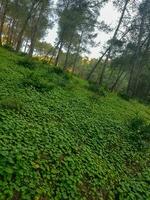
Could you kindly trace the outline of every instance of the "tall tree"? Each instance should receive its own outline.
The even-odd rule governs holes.
[[[127,6],[130,0],[124,0],[124,4],[121,14],[120,18],[114,33],[110,43],[110,46],[108,48],[100,58],[96,64],[91,71],[88,77],[88,79],[90,78],[92,74],[95,70],[100,62],[101,62],[105,55],[106,55],[106,57],[103,65],[101,71],[100,75],[98,79],[98,83],[100,86],[103,82],[105,72],[107,64],[108,64],[108,61],[110,57],[111,53],[114,43],[117,38],[117,35],[121,25],[123,21],[124,16],[127,8]]]
[[[2,38],[3,28],[6,16],[7,12],[8,12],[9,4],[9,0],[4,0],[0,2],[0,12],[1,10],[0,17],[0,45],[2,45]]]
[[[28,3],[27,6],[26,10],[27,8],[27,13],[23,22],[22,21],[22,26],[19,33],[18,34],[17,40],[16,51],[19,51],[21,47],[22,42],[22,38],[27,26],[29,21],[31,18],[33,14],[36,10],[40,2],[40,0],[32,0],[31,3]],[[28,7],[29,5],[29,9]]]

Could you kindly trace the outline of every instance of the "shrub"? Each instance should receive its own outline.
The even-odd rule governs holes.
[[[24,52],[19,52],[18,55],[23,56],[27,56],[28,54]]]
[[[5,99],[0,100],[0,107],[4,109],[8,109],[13,110],[20,112],[23,108],[22,103],[20,102],[21,101],[13,97],[8,97]]]
[[[104,87],[105,86],[100,87],[99,85],[94,83],[90,83],[88,89],[93,92],[101,96],[107,96],[109,92],[108,88]]]
[[[36,68],[36,64],[31,58],[27,57],[26,56],[23,60],[19,60],[17,63],[17,64],[22,66],[26,68],[32,69]]]
[[[131,119],[131,120],[129,124],[129,126],[133,131],[137,131],[141,129],[141,127],[143,127],[145,123],[144,119],[140,116],[137,114]]]
[[[31,87],[40,92],[43,92],[52,90],[54,88],[54,84],[49,82],[48,80],[44,79],[41,77],[33,73],[32,73],[25,78],[24,79],[22,82],[22,85],[25,87]]]
[[[123,99],[127,101],[131,100],[130,99],[130,97],[124,92],[120,93],[119,92],[119,96]]]
[[[64,74],[63,70],[61,68],[53,67],[52,69],[51,67],[51,72],[53,72],[59,75]]]
[[[14,51],[13,47],[12,46],[8,44],[4,44],[3,47],[8,50],[10,51]]]
[[[129,139],[132,144],[136,147],[141,150],[142,149],[148,148],[147,147],[147,143],[149,143],[150,141],[150,124],[146,124],[145,120],[140,116],[138,114],[132,118],[129,123],[129,127],[132,131],[132,134],[130,134]]]

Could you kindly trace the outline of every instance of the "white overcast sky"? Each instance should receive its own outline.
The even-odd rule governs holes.
[[[106,24],[111,25],[112,28],[114,28],[119,17],[119,14],[116,9],[112,4],[111,2],[109,3],[107,3],[101,10],[100,19],[101,21],[104,20]],[[108,39],[110,39],[111,35],[112,34],[107,34],[103,32],[99,32],[97,38],[95,39],[96,43],[99,43],[100,41],[100,45],[98,47],[94,47],[90,49],[91,53],[88,56],[88,57],[93,58],[98,58],[100,55],[100,53],[104,44],[105,44]],[[55,25],[52,30],[50,30],[49,29],[48,34],[46,38],[46,41],[52,43],[50,44],[54,44],[55,40],[57,36],[57,25]]]

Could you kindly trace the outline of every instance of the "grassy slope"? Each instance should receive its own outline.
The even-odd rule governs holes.
[[[146,200],[150,199],[149,187],[150,179],[150,172],[148,167],[149,157],[149,150],[146,145],[146,141],[140,144],[142,131],[138,127],[133,131],[128,125],[137,114],[144,119],[146,124],[150,123],[150,108],[135,101],[128,102],[112,94],[105,97],[101,97],[88,90],[88,84],[84,81],[66,74],[59,73],[55,73],[53,69],[39,63],[35,69],[29,69],[31,66],[23,66],[16,64],[21,62],[25,58],[0,48],[0,200],[7,199],[43,200],[50,199],[61,200],[65,199],[74,200],[87,199],[91,200],[110,199],[127,199]],[[139,135],[137,140],[136,134]]]

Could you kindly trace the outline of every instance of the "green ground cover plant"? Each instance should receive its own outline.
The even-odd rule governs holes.
[[[107,93],[107,95],[102,95],[93,91],[87,82],[69,74],[65,73],[60,70],[41,63],[36,61],[26,61],[24,57],[2,48],[0,48],[0,200],[109,200],[150,200],[150,150],[149,146],[150,138],[150,109],[149,105],[144,105],[134,100],[127,101],[113,93]],[[34,62],[36,62],[36,67],[34,67]]]

